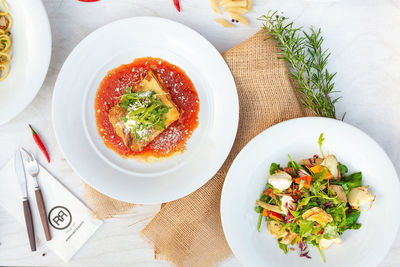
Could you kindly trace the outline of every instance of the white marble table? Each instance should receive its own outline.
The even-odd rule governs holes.
[[[17,147],[21,146],[37,151],[27,126],[28,122],[34,125],[40,132],[51,154],[52,162],[47,168],[79,197],[83,197],[82,181],[70,168],[57,145],[51,123],[51,98],[56,77],[64,61],[73,48],[90,32],[103,25],[119,19],[134,16],[158,16],[175,20],[187,25],[198,31],[209,40],[222,52],[246,39],[259,29],[260,25],[256,18],[270,9],[278,9],[295,20],[298,25],[314,25],[323,29],[326,45],[332,49],[330,64],[330,70],[338,72],[336,79],[336,88],[342,91],[343,100],[337,106],[339,115],[347,111],[346,121],[362,129],[374,138],[387,152],[395,164],[397,171],[400,172],[400,88],[400,0],[349,0],[343,1],[267,0],[255,0],[255,10],[246,16],[250,19],[249,27],[239,26],[229,29],[225,29],[214,23],[213,18],[217,16],[212,13],[208,0],[181,0],[182,13],[176,13],[171,0],[103,0],[98,3],[81,3],[76,0],[44,0],[51,24],[53,37],[53,53],[48,75],[39,94],[26,110],[11,121],[0,127],[0,166],[4,165],[13,154]],[[10,265],[109,266],[169,266],[167,262],[154,260],[152,247],[139,237],[139,232],[158,210],[160,206],[139,206],[128,214],[107,221],[102,227],[76,255],[70,262],[64,263],[41,243],[36,253],[30,252],[25,230],[0,207],[0,265]],[[400,245],[396,241],[380,266],[400,266]],[[224,266],[240,266],[235,258],[225,261]]]

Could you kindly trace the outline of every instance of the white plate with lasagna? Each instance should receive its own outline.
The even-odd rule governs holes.
[[[34,98],[41,87],[46,76],[50,62],[51,52],[51,33],[48,18],[44,7],[41,0],[32,0],[28,1],[20,0],[6,0],[0,3],[0,51],[1,55],[0,60],[0,125],[4,124],[16,116],[26,108]],[[4,2],[6,9],[2,6]]]
[[[89,184],[101,192],[114,198],[129,202],[149,204],[166,202],[177,199],[193,192],[209,180],[222,165],[229,153],[235,139],[238,123],[239,104],[235,83],[228,67],[219,52],[202,36],[186,26],[169,20],[152,17],[136,17],[113,22],[95,31],[85,38],[71,53],[64,64],[57,79],[53,99],[53,120],[56,136],[65,156],[74,170]]]

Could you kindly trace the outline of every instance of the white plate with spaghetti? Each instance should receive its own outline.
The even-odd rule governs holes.
[[[5,0],[4,3],[7,8],[0,6],[2,14],[7,11],[7,24],[9,23],[8,18],[11,18],[11,26],[9,30],[9,36],[3,29],[0,32],[3,37],[0,37],[3,42],[7,44],[11,48],[4,48],[3,44],[1,48],[2,62],[6,61],[5,58],[9,57],[9,63],[1,64],[0,99],[0,125],[4,124],[16,116],[26,108],[34,98],[41,87],[46,76],[50,61],[51,53],[51,33],[48,18],[44,6],[40,0]],[[0,29],[4,22],[4,15],[0,15]],[[10,37],[4,37],[5,34]],[[7,39],[11,40],[10,44]]]
[[[162,203],[174,200],[193,192],[209,180],[220,168],[228,155],[235,138],[238,124],[239,108],[237,91],[231,72],[219,52],[203,37],[193,30],[179,23],[157,17],[134,17],[113,22],[95,31],[85,38],[71,53],[62,67],[55,86],[52,107],[54,127],[58,142],[71,166],[86,182],[104,194],[123,201],[146,204]],[[118,132],[117,127],[126,124],[135,117],[114,124],[110,116],[115,108],[121,108],[121,94],[125,95],[131,86],[134,93],[138,87],[143,88],[157,78],[167,92],[158,95],[168,95],[179,110],[180,118],[165,128],[163,132],[146,144],[141,152],[162,151],[165,144],[171,144],[180,138],[181,129],[188,130],[185,123],[192,112],[198,112],[197,124],[186,143],[184,149],[171,157],[145,163],[129,156],[133,153],[132,143],[136,143],[139,133],[127,141],[123,138],[125,131]],[[184,93],[193,85],[197,92],[196,101]],[[146,121],[149,110],[141,113]],[[187,105],[189,98],[194,105]],[[154,84],[153,89],[159,86]]]

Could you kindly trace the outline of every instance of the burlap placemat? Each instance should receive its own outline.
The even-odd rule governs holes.
[[[90,186],[84,183],[84,198],[87,204],[94,212],[96,216],[100,218],[105,219],[111,218],[116,215],[121,214],[130,210],[134,207],[134,204],[121,201],[111,198],[101,193],[94,189]]]
[[[155,251],[159,258],[168,260],[179,266],[210,266],[214,265],[230,256],[231,252],[223,233],[220,217],[220,197],[224,179],[233,160],[243,147],[254,137],[267,128],[279,122],[293,118],[307,115],[300,102],[291,79],[285,62],[277,59],[278,47],[273,39],[265,40],[267,36],[265,31],[260,31],[246,41],[223,54],[235,80],[239,97],[240,107],[239,127],[234,145],[225,163],[214,177],[202,187],[193,193],[181,199],[165,204],[160,211],[141,233],[154,247]],[[125,210],[127,203],[115,201],[101,194],[101,201],[91,208],[103,215],[105,209],[109,215],[110,211]],[[85,199],[89,202],[94,195],[98,200],[99,194],[89,187],[85,187]]]

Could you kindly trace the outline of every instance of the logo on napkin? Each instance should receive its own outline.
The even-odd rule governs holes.
[[[66,207],[60,206],[56,206],[51,209],[48,214],[48,218],[51,226],[58,230],[62,230],[65,229],[70,226],[72,221],[72,217],[71,213]]]

